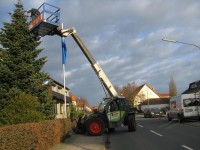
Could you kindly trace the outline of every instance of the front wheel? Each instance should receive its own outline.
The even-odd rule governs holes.
[[[101,120],[103,119],[95,118],[91,118],[87,123],[86,125],[86,129],[89,135],[95,136],[102,135],[104,131],[105,125],[103,121]]]
[[[129,132],[132,132],[136,131],[136,124],[135,115],[132,115],[128,116],[128,128]]]

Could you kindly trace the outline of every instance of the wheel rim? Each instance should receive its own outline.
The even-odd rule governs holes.
[[[91,121],[90,127],[90,131],[95,134],[99,133],[99,131],[100,133],[102,129],[102,125],[101,122],[97,121],[93,121],[92,123]]]

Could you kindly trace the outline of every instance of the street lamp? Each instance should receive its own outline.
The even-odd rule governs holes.
[[[195,44],[188,43],[174,40],[168,39],[161,39],[166,42],[179,43],[189,45],[194,46],[200,49],[200,46],[199,46]]]

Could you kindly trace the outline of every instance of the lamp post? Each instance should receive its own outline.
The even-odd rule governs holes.
[[[199,49],[200,49],[200,46],[195,44],[183,42],[169,39],[161,39],[166,42],[179,43],[189,45],[194,46]]]

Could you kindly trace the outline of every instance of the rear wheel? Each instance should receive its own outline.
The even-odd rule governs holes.
[[[87,129],[88,134],[95,136],[102,135],[104,131],[105,126],[103,121],[101,119],[97,118],[91,118],[88,122],[86,126],[86,131]]]
[[[136,126],[135,115],[132,115],[128,116],[128,128],[129,132],[133,132],[136,131]]]

